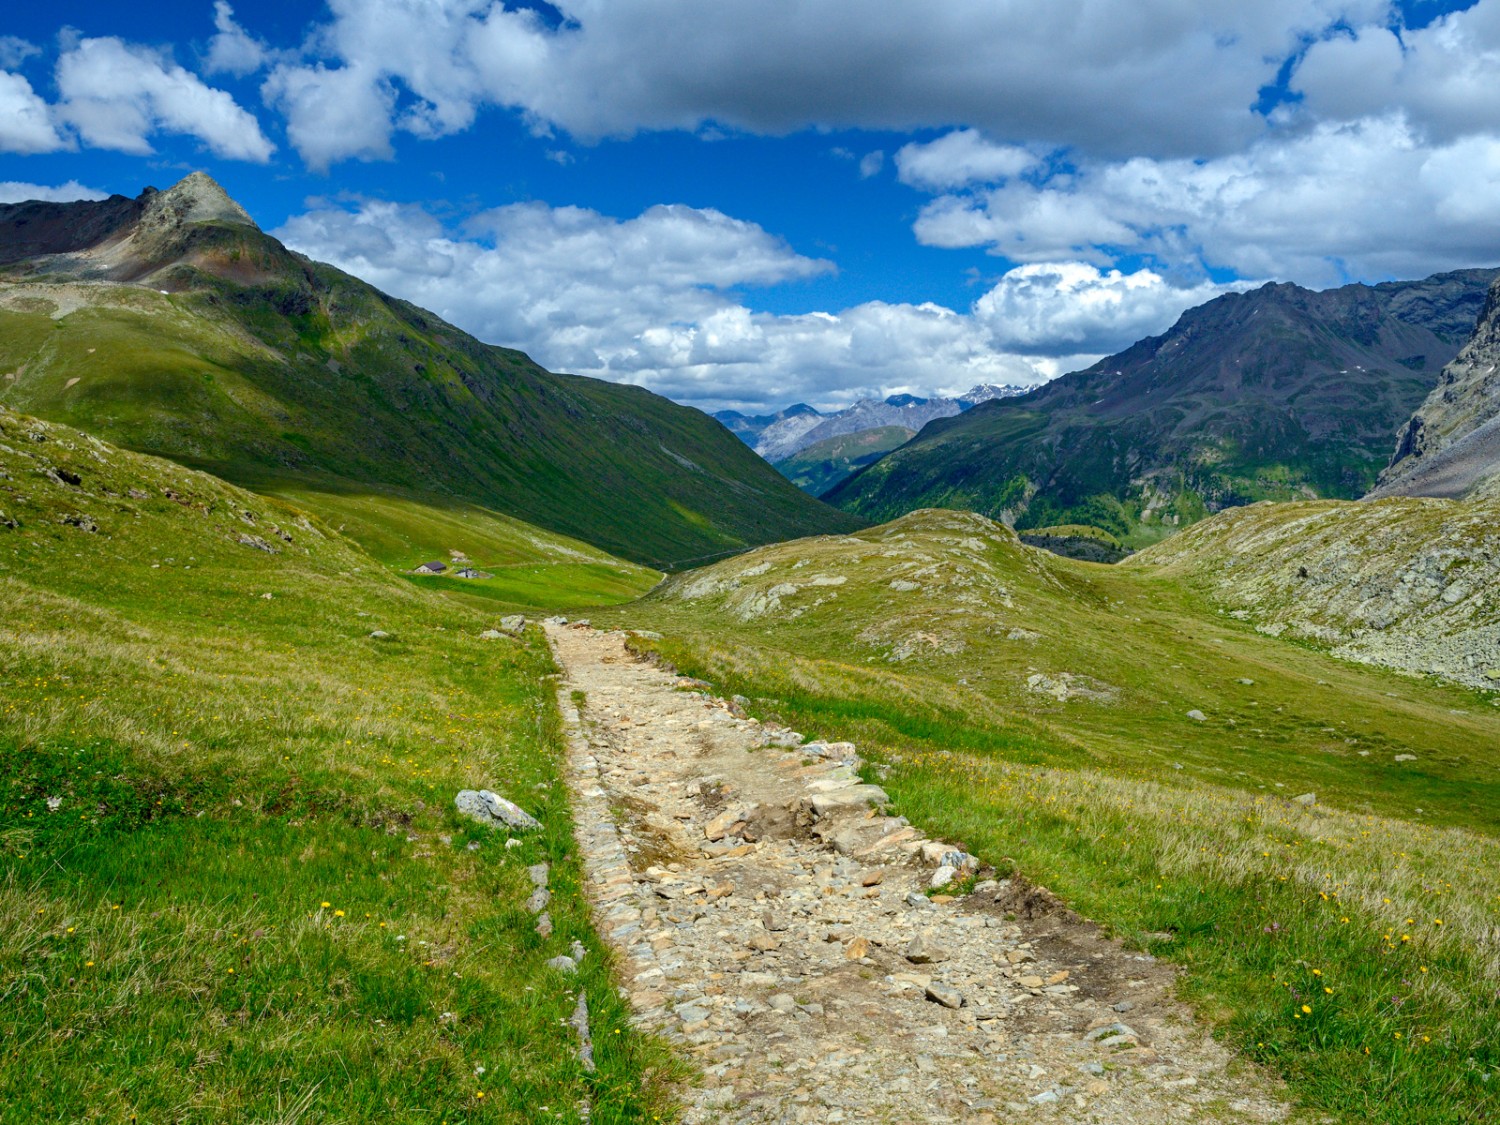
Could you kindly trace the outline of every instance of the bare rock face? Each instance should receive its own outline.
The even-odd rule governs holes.
[[[1324,644],[1343,658],[1441,678],[1481,689],[1493,689],[1500,681],[1500,499],[1479,497],[1460,502],[1392,497],[1375,502],[1322,501],[1293,505],[1257,505],[1225,512],[1129,559],[1121,566],[1171,569],[1203,577],[1232,616],[1255,622],[1258,632]]]
[[[149,186],[135,199],[117,195],[101,201],[52,202],[36,201],[0,205],[0,266],[28,258],[44,258],[60,255],[81,255],[83,260],[70,263],[73,271],[94,261],[107,267],[116,264],[112,259],[128,248],[139,258],[143,247],[161,244],[187,224],[218,222],[259,229],[246,211],[229,196],[219,184],[203,172],[194,172],[165,192]]]
[[[1500,281],[1492,287],[1472,338],[1455,359],[1443,369],[1437,386],[1402,430],[1394,458],[1371,497],[1398,495],[1458,498],[1471,493],[1475,487],[1500,474]]]
[[[194,172],[163,193],[148,188],[142,197],[146,204],[139,223],[141,231],[152,231],[180,226],[185,223],[225,222],[259,229],[251,217],[216,181],[203,172]]]

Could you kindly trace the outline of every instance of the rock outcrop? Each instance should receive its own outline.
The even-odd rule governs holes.
[[[1344,658],[1491,690],[1500,683],[1500,502],[1393,498],[1371,503],[1324,502],[1254,506],[1226,512],[1129,558],[1122,568],[1151,567],[1186,574],[1205,583],[1230,615],[1253,622],[1261,633],[1318,642]]]
[[[1459,498],[1500,474],[1500,280],[1491,289],[1472,338],[1456,358],[1443,369],[1438,384],[1400,433],[1396,452],[1372,497],[1395,495]]]

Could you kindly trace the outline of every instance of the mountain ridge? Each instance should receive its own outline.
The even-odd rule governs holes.
[[[894,394],[882,399],[861,399],[840,410],[823,413],[801,403],[780,412],[756,434],[752,446],[759,455],[773,464],[785,461],[813,445],[831,438],[882,427],[899,426],[916,432],[929,421],[959,414],[991,399],[1024,393],[1026,388],[1009,385],[979,384],[956,398]]]
[[[333,492],[359,491],[365,481],[489,507],[639,562],[667,567],[759,543],[846,527],[850,518],[797,491],[718,425],[641,388],[546,372],[523,353],[482,343],[437,316],[293,252],[265,233],[209,177],[198,174],[168,190],[81,204],[22,204],[0,207],[0,403],[254,487],[271,488],[289,478]]]
[[[1460,498],[1500,474],[1500,366],[1500,279],[1491,288],[1473,335],[1458,356],[1444,368],[1435,387],[1400,432],[1395,453],[1370,497],[1397,495]]]
[[[1319,293],[1283,282],[1222,296],[1186,312],[1170,330],[1016,398],[1003,399],[928,425],[913,441],[833,488],[825,498],[868,519],[886,519],[923,506],[968,507],[1025,528],[1068,523],[1095,525],[1142,546],[1214,510],[1260,500],[1360,496],[1373,485],[1396,432],[1461,347],[1499,270],[1464,270],[1416,281],[1347,286]]]

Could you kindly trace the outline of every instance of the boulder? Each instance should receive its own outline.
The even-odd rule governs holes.
[[[940,947],[929,937],[919,934],[910,941],[904,951],[905,959],[914,964],[933,964],[940,963],[949,959],[949,953]]]
[[[454,805],[460,813],[492,827],[504,827],[521,830],[540,829],[540,822],[512,802],[488,790],[464,790],[455,797]]]
[[[878,786],[870,784],[855,784],[848,787],[815,794],[809,800],[815,815],[819,817],[827,815],[835,809],[853,806],[885,805],[889,803],[889,797],[883,789]]]
[[[925,995],[927,999],[950,1009],[960,1009],[964,1004],[964,997],[958,990],[949,985],[938,982],[932,982],[925,987]]]

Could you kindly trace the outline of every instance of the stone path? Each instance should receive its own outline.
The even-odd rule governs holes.
[[[1021,1114],[1037,1120],[1159,1124],[1164,1121],[1286,1121],[1286,1102],[1274,1084],[1213,1041],[1172,997],[1173,970],[1107,940],[1041,889],[1017,880],[983,880],[964,896],[925,895],[935,879],[973,882],[977,861],[872,808],[885,794],[860,782],[852,744],[802,743],[794,732],[758,724],[696,685],[637,660],[623,647],[624,636],[550,622],[546,631],[566,679],[559,696],[568,730],[575,813],[597,925],[616,951],[637,1022],[682,1045],[702,1070],[701,1084],[684,1092],[686,1122],[996,1122]]]

